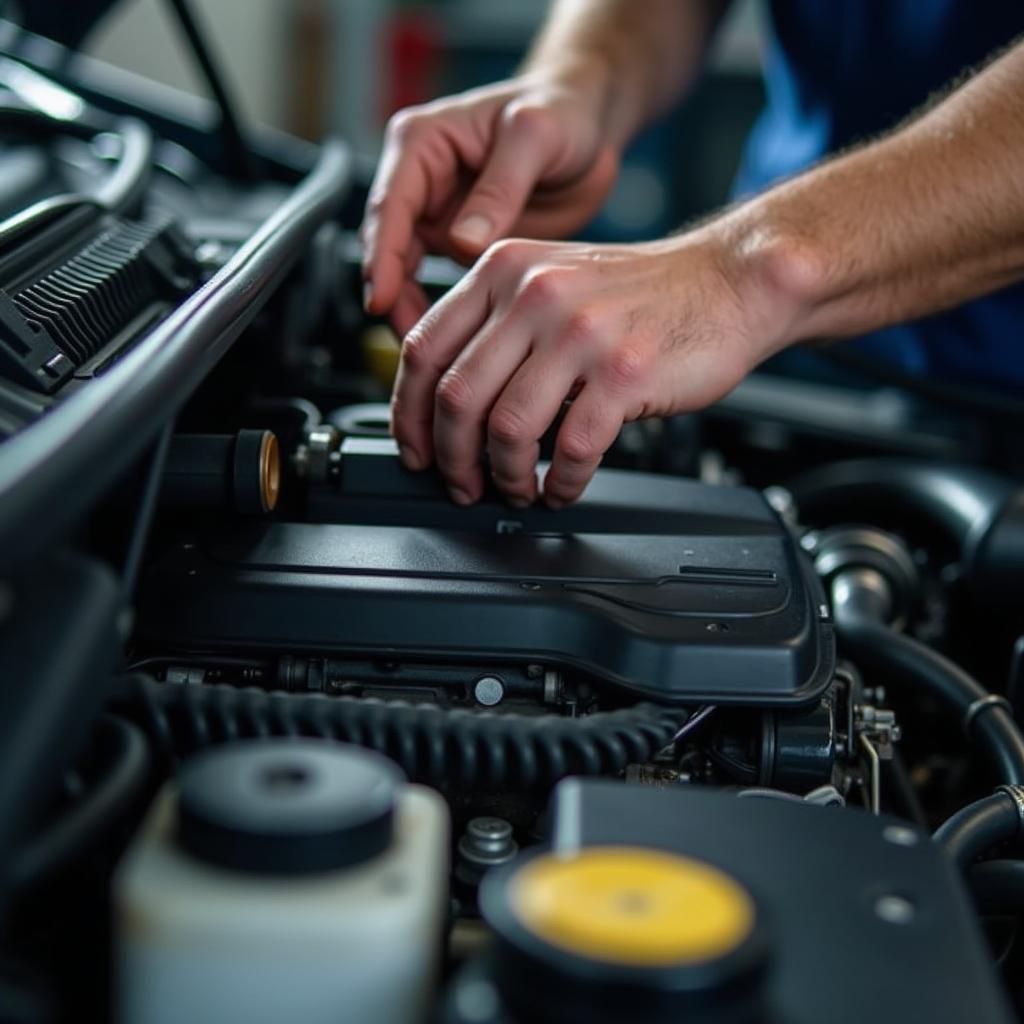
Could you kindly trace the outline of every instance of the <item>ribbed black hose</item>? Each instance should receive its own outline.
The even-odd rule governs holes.
[[[1007,792],[1000,791],[966,806],[952,816],[937,829],[933,838],[961,870],[965,870],[980,856],[1000,844],[1017,838],[1021,830],[1021,816],[1017,801]]]
[[[864,618],[843,619],[837,615],[837,626],[840,648],[865,674],[872,674],[881,681],[888,681],[929,693],[962,723],[970,707],[990,695],[988,691],[970,675],[950,660],[915,639]],[[985,748],[1000,781],[1006,784],[1024,784],[1024,737],[1007,709],[992,703],[980,709],[971,722],[971,733]]]
[[[250,737],[281,736],[313,736],[331,738],[376,750],[397,761],[413,781],[470,788],[525,789],[549,785],[568,775],[604,775],[618,773],[630,763],[645,761],[670,742],[683,717],[679,711],[648,705],[572,718],[549,714],[534,716],[471,711],[349,697],[276,693],[218,685],[161,684],[143,675],[129,678],[115,702],[120,712],[133,717],[149,735],[157,750],[168,762],[209,745]]]
[[[44,831],[29,842],[15,858],[11,874],[11,882],[15,890],[36,884],[48,878],[100,843],[114,824],[129,812],[149,779],[151,761],[146,738],[136,726],[116,716],[101,716],[97,742],[105,764],[105,773],[82,798],[60,816]]]
[[[993,860],[974,865],[968,875],[969,888],[980,913],[998,915],[1024,915],[1024,861],[1002,860]]]

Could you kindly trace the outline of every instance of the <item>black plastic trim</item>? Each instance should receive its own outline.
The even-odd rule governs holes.
[[[315,167],[285,201],[219,271],[111,369],[59,405],[52,412],[5,443],[0,461],[0,571],[33,556],[90,504],[144,448],[222,356],[268,298],[275,286],[304,250],[314,234],[342,203],[351,180],[349,148],[338,142],[325,143]]]

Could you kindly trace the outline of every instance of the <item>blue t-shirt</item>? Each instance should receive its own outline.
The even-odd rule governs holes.
[[[748,141],[736,183],[737,195],[750,194],[802,169],[825,155],[890,129],[937,92],[1024,34],[1024,3],[1019,0],[769,0],[770,28],[765,57],[766,105]],[[852,343],[859,352],[876,356],[908,372],[1015,390],[1024,388],[1024,284],[1018,284],[940,315],[880,331]]]

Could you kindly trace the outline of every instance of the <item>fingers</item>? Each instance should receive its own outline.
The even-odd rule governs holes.
[[[402,283],[398,296],[389,316],[393,329],[400,338],[405,336],[426,313],[430,305],[429,301],[422,287],[414,280],[407,280]]]
[[[494,402],[528,353],[530,338],[528,331],[518,326],[514,317],[490,320],[464,349],[441,379],[435,392],[434,427],[435,456],[438,468],[446,480],[453,500],[458,504],[469,504],[481,498],[484,484],[482,460],[485,425]]]
[[[398,443],[403,463],[412,470],[425,468],[433,458],[433,427],[435,392],[442,375],[488,317],[490,301],[487,289],[471,273],[421,318],[405,335],[391,405],[391,430]],[[411,314],[416,299],[407,295],[404,301]]]
[[[559,508],[576,500],[583,492],[599,465],[604,454],[614,442],[624,420],[616,407],[597,386],[585,385],[570,407],[557,436],[552,462],[544,481],[544,500],[551,508]]]
[[[536,353],[528,358],[512,378],[492,408],[487,424],[488,447],[492,479],[513,505],[524,507],[537,499],[538,491],[536,468],[540,452],[540,439],[561,410],[562,404],[574,386],[576,372],[570,363],[554,358],[554,353]]]
[[[519,218],[537,184],[552,161],[559,143],[558,134],[548,113],[536,107],[511,104],[500,115],[493,147],[480,175],[452,223],[451,238],[456,245],[473,255],[478,254],[497,238],[506,236]]]
[[[424,138],[426,131],[422,118],[414,113],[402,112],[389,122],[382,156],[370,190],[361,234],[364,250],[365,305],[368,312],[381,315],[394,308],[406,275],[408,253],[413,245],[415,226],[428,205],[431,191],[440,191],[446,179],[454,187],[456,175],[455,155],[441,147],[432,147],[430,165]]]

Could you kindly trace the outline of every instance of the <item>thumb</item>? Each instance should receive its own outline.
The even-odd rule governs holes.
[[[500,117],[490,155],[470,193],[453,219],[450,238],[461,249],[477,255],[497,238],[504,237],[519,218],[537,184],[553,160],[557,134],[549,113],[536,107],[508,106]]]

